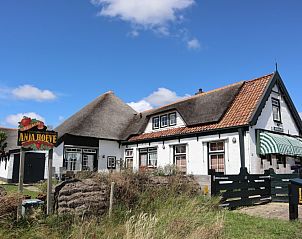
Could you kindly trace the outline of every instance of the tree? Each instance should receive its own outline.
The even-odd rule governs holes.
[[[5,142],[7,138],[6,134],[2,131],[0,131],[0,155],[3,155],[5,153],[5,149],[7,146],[7,142]]]

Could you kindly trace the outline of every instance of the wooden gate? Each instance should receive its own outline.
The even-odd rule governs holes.
[[[233,208],[244,206],[250,206],[265,203],[272,202],[270,201],[279,202],[288,202],[288,188],[289,180],[294,178],[298,178],[300,174],[276,174],[273,169],[266,170],[264,174],[250,174],[247,172],[247,168],[241,168],[239,175],[226,175],[219,173],[211,172],[211,192],[213,196],[222,196],[221,205],[226,207]]]

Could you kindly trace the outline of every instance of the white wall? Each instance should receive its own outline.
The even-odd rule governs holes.
[[[150,118],[147,125],[145,130],[144,133],[148,133],[153,132],[165,130],[173,128],[183,127],[186,126],[186,125],[180,114],[176,111],[172,111],[161,114],[155,115],[151,117]],[[153,117],[157,117],[166,114],[173,113],[176,112],[176,125],[172,126],[168,126],[163,128],[156,129],[152,129],[152,119]]]
[[[263,129],[272,131],[274,127],[282,127],[285,133],[297,136],[299,135],[299,131],[297,126],[289,109],[282,94],[275,92],[280,92],[279,87],[276,85],[274,88],[259,117],[256,126],[250,127],[249,134],[249,153],[248,157],[250,161],[249,164],[249,171],[252,173],[262,173],[263,171],[261,168],[261,162],[260,158],[257,154],[256,147],[256,129]],[[274,122],[273,118],[272,103],[272,98],[276,98],[280,100],[281,116],[282,124],[277,124],[279,123]]]
[[[123,159],[123,148],[119,143],[115,141],[103,140],[99,140],[99,151],[98,166],[98,170],[99,172],[104,171],[108,171],[107,168],[107,157],[110,156],[115,156],[118,163],[121,159]],[[116,170],[119,170],[118,164],[117,162],[117,168]]]
[[[139,167],[139,149],[147,147],[157,147],[158,159],[158,167],[162,167],[173,164],[173,145],[182,144],[187,144],[187,174],[198,175],[208,175],[208,155],[207,144],[208,142],[224,140],[225,142],[225,169],[227,174],[239,174],[241,164],[240,159],[239,137],[237,132],[235,133],[223,134],[219,135],[199,136],[197,141],[197,137],[187,138],[178,140],[174,140],[164,141],[163,145],[163,141],[148,143],[141,143],[137,145],[128,145],[127,147],[128,149],[132,148],[134,151],[134,159],[133,157],[134,170],[137,171]],[[233,138],[237,140],[234,144]],[[125,150],[125,147],[122,148]]]
[[[8,160],[0,160],[0,178],[7,179],[8,177],[9,164],[11,160],[10,161],[10,157],[9,156]]]

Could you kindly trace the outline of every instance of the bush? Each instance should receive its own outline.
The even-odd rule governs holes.
[[[17,193],[14,193],[10,194],[3,196],[0,197],[0,224],[7,221],[7,220],[14,219],[12,220],[16,219],[17,213],[17,209],[18,207],[21,203],[22,199],[22,195],[21,195]]]

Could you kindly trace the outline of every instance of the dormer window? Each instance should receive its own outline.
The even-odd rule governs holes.
[[[169,126],[173,126],[176,125],[176,112],[172,113],[170,113],[169,116]]]
[[[280,104],[280,100],[275,98],[272,98],[272,102],[273,114],[273,119],[275,122],[279,122],[280,124],[281,120],[281,113]]]
[[[161,115],[160,118],[160,126],[161,128],[169,126],[168,125],[168,116],[166,113],[165,115]]]
[[[157,116],[158,117],[153,117],[152,120],[152,128],[155,129],[159,129],[159,117]]]

